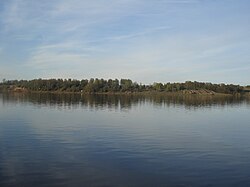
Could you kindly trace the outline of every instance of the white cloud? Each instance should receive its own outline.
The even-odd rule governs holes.
[[[43,49],[39,51],[39,50],[33,53],[25,66],[38,70],[57,71],[63,68],[64,69],[68,69],[73,68],[77,66],[81,63],[85,61],[85,59],[86,55],[82,54],[77,54],[64,52],[62,53],[57,51],[51,50],[49,47],[47,50]]]
[[[236,63],[231,58],[230,54],[226,58],[223,54],[228,53],[237,44],[236,39],[232,33],[228,35],[194,36],[177,35],[168,37],[164,35],[158,37],[150,35],[146,38],[137,37],[133,38],[132,42],[127,45],[125,51],[121,50],[119,43],[113,43],[110,47],[104,46],[90,46],[71,41],[54,44],[43,45],[36,48],[28,61],[28,66],[40,71],[42,76],[47,78],[57,76],[66,78],[69,77],[81,79],[82,78],[100,77],[105,78],[118,78],[127,77],[142,83],[163,82],[174,81],[197,80],[201,79],[201,71],[205,75],[206,71],[213,72],[215,67],[223,67],[223,69],[230,69]],[[122,37],[118,40],[125,40],[130,39],[129,37]],[[78,52],[73,50],[78,48]],[[220,56],[224,57],[223,61]],[[205,79],[209,81],[210,78]]]

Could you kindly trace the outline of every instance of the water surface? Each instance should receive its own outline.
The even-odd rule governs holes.
[[[31,186],[85,186],[144,187],[148,186],[199,187],[217,186],[221,187],[250,186],[250,99],[227,97],[175,96],[124,96],[56,94],[42,94],[0,93],[0,186]]]

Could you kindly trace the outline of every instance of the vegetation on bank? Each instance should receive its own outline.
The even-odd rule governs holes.
[[[245,91],[245,88],[239,85],[227,84],[217,84],[198,82],[187,81],[184,83],[154,83],[151,85],[139,84],[129,79],[120,79],[122,80],[114,79],[109,79],[107,80],[95,78],[97,79],[92,79],[89,80],[85,79],[81,80],[69,79],[45,79],[23,80],[3,80],[0,84],[1,89],[17,91],[38,91],[61,92],[72,92],[95,93],[120,93],[143,92],[179,92],[195,94],[208,94],[219,93],[228,94],[241,93]]]

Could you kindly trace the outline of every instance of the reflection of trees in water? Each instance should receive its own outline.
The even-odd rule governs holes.
[[[248,104],[250,104],[249,102],[249,98],[232,96],[221,96],[203,95],[168,95],[164,96],[154,96],[150,97],[150,101],[155,104],[158,105],[173,106],[178,105],[182,105],[186,107],[187,108],[197,108],[213,106],[221,106],[238,105],[242,103],[243,101],[247,101],[248,99]]]
[[[183,106],[189,108],[196,108],[212,106],[220,105],[218,106],[238,105],[245,101],[246,104],[250,104],[250,97],[234,96],[217,96],[187,95],[180,95],[175,94],[167,95],[111,95],[100,94],[98,95],[77,94],[66,94],[44,93],[1,93],[0,97],[2,97],[2,102],[28,103],[32,103],[38,106],[47,106],[59,108],[70,108],[87,107],[97,109],[102,109],[106,108],[115,109],[130,109],[134,105],[138,105],[146,103],[150,103],[154,105],[161,106]]]

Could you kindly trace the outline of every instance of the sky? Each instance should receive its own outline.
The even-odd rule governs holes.
[[[64,78],[82,79],[97,78],[112,79],[128,78],[139,83],[149,84],[155,82],[176,82],[195,81],[219,83],[229,83],[245,85],[250,85],[250,0],[244,0],[45,0],[41,1],[29,0],[0,0],[0,80],[5,79]]]

